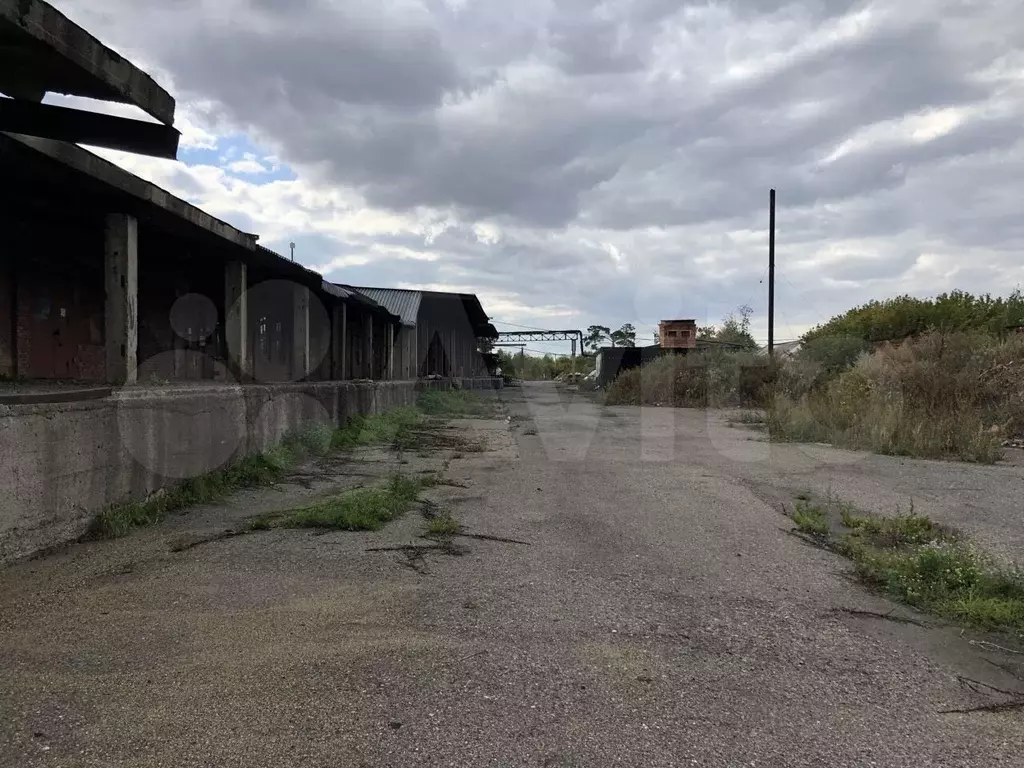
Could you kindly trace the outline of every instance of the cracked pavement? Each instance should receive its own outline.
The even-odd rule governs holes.
[[[418,568],[410,568],[403,553],[365,550],[420,543],[426,522],[415,511],[377,533],[269,531],[181,547],[239,525],[245,518],[394,471],[436,470],[453,451],[399,457],[382,450],[366,452],[354,463],[333,460],[279,488],[249,491],[114,542],[90,543],[0,571],[0,766],[736,766],[1018,766],[1024,747],[1022,712],[940,714],[1001,700],[962,687],[958,674],[1011,690],[1024,684],[990,662],[1013,663],[1012,656],[983,652],[969,640],[983,637],[925,619],[924,627],[838,611],[887,612],[894,606],[853,582],[847,562],[790,536],[779,507],[804,488],[883,508],[915,488],[918,511],[961,526],[1014,559],[1023,533],[1012,526],[1010,506],[1024,488],[1020,466],[977,467],[872,457],[813,446],[769,445],[753,429],[730,427],[719,413],[607,407],[546,383],[503,394],[514,419],[454,422],[488,448],[452,459],[447,475],[464,486],[440,485],[426,495],[458,518],[469,533],[521,540],[528,545],[459,537],[460,557],[426,552]]]

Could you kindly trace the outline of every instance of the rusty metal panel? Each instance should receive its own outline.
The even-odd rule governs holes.
[[[66,279],[55,279],[42,276],[35,276],[24,279],[25,300],[21,307],[23,314],[19,321],[25,325],[29,340],[28,377],[33,378],[91,380],[102,380],[104,371],[95,369],[100,355],[94,354],[97,349],[102,350],[102,337],[97,338],[98,330],[102,328],[103,298],[99,291]]]

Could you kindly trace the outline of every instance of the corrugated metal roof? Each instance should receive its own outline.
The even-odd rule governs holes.
[[[392,313],[400,317],[403,324],[408,325],[416,325],[422,297],[422,291],[403,289],[389,289],[356,287],[355,290],[376,302]]]

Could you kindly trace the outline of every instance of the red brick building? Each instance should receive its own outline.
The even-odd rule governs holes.
[[[661,348],[680,349],[694,349],[698,346],[696,342],[697,330],[696,320],[691,319],[677,319],[673,320],[662,320],[659,324],[659,344]]]

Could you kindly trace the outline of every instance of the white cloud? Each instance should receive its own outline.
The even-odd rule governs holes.
[[[245,153],[242,159],[227,163],[227,169],[234,173],[245,174],[258,174],[268,172],[268,168],[261,163],[253,153]]]
[[[1024,279],[1024,227],[1017,193],[1024,168],[1024,43],[1017,0],[931,0],[902,4],[736,0],[720,3],[522,1],[514,10],[483,0],[391,3],[303,1],[301,14],[282,0],[181,1],[134,0],[58,3],[75,19],[146,67],[178,96],[182,147],[216,149],[241,132],[263,153],[226,156],[220,164],[190,166],[112,153],[105,155],[215,214],[259,233],[264,244],[318,235],[298,251],[344,281],[349,274],[380,285],[452,286],[478,293],[495,317],[527,325],[635,322],[646,333],[661,316],[690,316],[712,323],[742,302],[755,306],[754,334],[764,337],[767,189],[779,189],[779,319],[795,333],[859,302],[903,292],[926,294],[954,287],[1002,294]],[[286,166],[298,177],[259,184],[245,176]]]

